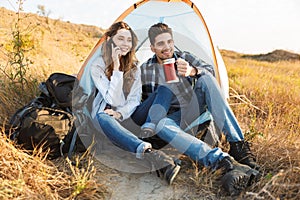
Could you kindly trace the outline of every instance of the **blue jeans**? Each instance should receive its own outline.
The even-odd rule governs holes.
[[[160,120],[164,118],[167,114],[169,110],[171,103],[172,99],[174,95],[170,89],[162,85],[158,87],[155,92],[155,96],[152,102],[152,104],[148,112],[147,119],[146,117],[146,122],[143,124],[141,128],[149,128],[153,130],[155,130],[156,126]]]
[[[210,111],[218,128],[223,131],[228,141],[233,142],[244,140],[244,137],[242,132],[235,117],[228,104],[221,94],[219,87],[214,77],[209,74],[203,74],[197,81],[194,88],[199,110],[195,109],[195,97],[188,110],[183,113],[183,115],[187,115],[191,119],[196,118],[207,109]],[[229,155],[218,148],[213,148],[194,136],[183,131],[183,125],[180,113],[176,112],[163,119],[159,122],[155,131],[159,137],[181,152],[185,154],[194,160],[199,162],[206,166],[210,166],[214,167],[220,160]]]
[[[131,116],[131,118],[136,125],[141,126],[145,123],[148,115],[148,113],[155,99],[156,94],[154,91],[150,96],[139,105]]]
[[[142,126],[147,122],[151,122],[151,121],[157,124],[159,120],[166,116],[166,113],[169,109],[173,95],[171,91],[167,88],[163,86],[159,86],[155,92],[148,96],[146,100],[145,100],[139,105],[131,116],[131,118],[138,126]],[[161,114],[161,110],[156,109],[159,108],[157,107],[163,108],[163,112]],[[155,107],[157,106],[151,107],[155,104],[159,105],[161,106]],[[151,109],[153,109],[153,111],[151,111],[151,114],[149,114]],[[166,95],[163,94],[165,91]]]
[[[134,153],[142,153],[142,149],[141,150],[141,152],[137,152],[139,148],[140,148],[144,148],[142,146],[145,144],[147,146],[144,141],[143,141],[123,126],[113,117],[103,112],[97,114],[97,119],[103,133],[107,136],[109,140],[117,146],[124,150]]]
[[[228,154],[223,152],[220,148],[212,148],[206,143],[192,135],[185,132],[180,128],[179,124],[175,122],[175,120],[167,117],[161,120],[157,126],[156,131],[158,136],[163,140],[168,143],[180,152],[181,152],[188,156],[195,161],[199,162],[205,166],[209,166],[215,168],[218,162],[222,160],[225,157],[229,156]],[[175,112],[172,116],[174,117]]]
[[[201,113],[206,109],[210,112],[217,127],[225,134],[227,141],[231,142],[235,142],[239,141],[244,140],[244,136],[236,118],[230,107],[228,103],[222,95],[218,84],[216,80],[212,75],[208,73],[203,75],[198,79],[194,88],[194,91],[198,101],[199,109]]]

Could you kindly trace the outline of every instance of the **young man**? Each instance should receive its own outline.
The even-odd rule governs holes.
[[[222,96],[220,90],[214,75],[213,67],[207,64],[203,61],[186,52],[174,52],[175,47],[172,30],[165,23],[159,23],[154,25],[149,29],[148,34],[150,40],[151,50],[156,54],[141,66],[143,90],[143,100],[147,99],[161,85],[168,86],[176,98],[172,98],[170,107],[166,116],[157,125],[154,132],[163,140],[168,143],[181,152],[207,167],[214,169],[223,169],[224,173],[222,180],[223,187],[232,195],[238,194],[260,175],[257,170],[259,166],[255,161],[254,157],[250,150],[249,145],[244,139],[244,136],[238,123],[226,100]],[[227,140],[230,144],[230,148],[229,155],[218,148],[212,148],[207,144],[193,135],[183,131],[187,124],[204,112],[206,110],[210,111],[214,121],[219,129],[225,134]],[[163,70],[163,59],[176,58],[176,66],[179,82],[170,87],[170,84],[166,83]],[[153,134],[146,131],[141,132],[142,138]],[[193,89],[191,83],[192,78],[197,80]],[[191,102],[188,106],[182,106],[182,102]]]

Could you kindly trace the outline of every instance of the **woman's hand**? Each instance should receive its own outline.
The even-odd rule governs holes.
[[[113,43],[111,43],[112,54],[112,58],[114,65],[114,70],[117,70],[118,71],[120,66],[120,62],[119,60],[121,56],[121,51],[119,47],[117,46],[115,46],[115,48]]]
[[[105,113],[109,115],[114,117],[115,119],[120,120],[122,117],[121,113],[113,110],[111,109],[107,109],[103,111],[105,112]]]

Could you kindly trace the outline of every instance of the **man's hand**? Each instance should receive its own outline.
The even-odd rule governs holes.
[[[191,67],[188,62],[181,58],[179,58],[176,60],[178,73],[179,75],[187,77],[188,76],[195,76],[197,72],[195,68]]]

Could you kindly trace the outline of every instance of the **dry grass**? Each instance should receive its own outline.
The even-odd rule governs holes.
[[[37,77],[42,78],[49,76],[52,72],[62,72],[72,74],[78,72],[81,65],[93,47],[100,36],[102,35],[103,29],[94,26],[73,24],[59,20],[47,19],[47,18],[28,13],[21,13],[20,27],[22,34],[26,35],[26,39],[28,42],[28,49],[31,49],[24,55],[34,63],[30,67]],[[0,32],[1,39],[0,46],[6,49],[11,49],[12,31],[14,28],[16,21],[16,14],[1,7],[0,8],[0,16],[1,14],[0,23],[1,27]],[[5,51],[0,50],[0,64],[5,65],[7,59]]]
[[[26,85],[25,92],[17,88],[21,86],[7,85],[8,79],[2,71],[0,74],[0,93],[6,95],[0,95],[0,102],[5,105],[11,106],[0,106],[0,122],[14,113],[16,108],[19,108],[31,99],[38,94],[37,83],[31,81],[35,78],[38,83],[45,80],[48,76],[54,72],[60,72],[70,74],[76,74],[79,70],[83,62],[102,34],[103,29],[94,26],[84,25],[79,25],[43,17],[28,13],[21,13],[21,19],[19,24],[21,32],[27,42],[25,46],[28,51],[24,52],[24,57],[33,63],[29,65],[26,73],[26,77],[29,85]],[[16,22],[17,15],[13,12],[0,7],[0,28],[0,35],[1,39],[0,44],[0,69],[8,73],[11,69],[8,63],[8,52],[12,50],[12,33]]]
[[[300,90],[300,62],[277,62],[271,63],[242,58],[240,54],[234,52],[222,51],[229,75],[231,89],[230,94],[230,103],[248,139],[253,143],[252,148],[263,171],[263,178],[236,199],[300,199],[299,187],[300,183]],[[62,159],[55,161],[55,164],[45,159],[45,155],[39,152],[32,156],[18,149],[1,134],[0,139],[0,199],[93,199],[102,198],[105,191],[103,186],[95,188],[97,184],[94,177],[95,170],[93,163],[88,164],[81,167],[75,167],[69,164],[67,160]],[[93,35],[89,27],[50,20],[48,24],[44,24],[45,19],[38,17],[32,21],[41,23],[42,35],[37,34],[34,38],[37,44],[35,52],[27,55],[35,62],[27,75],[36,77],[39,81],[43,80],[51,73],[57,71],[68,73],[76,73],[82,62],[97,40]],[[188,199],[232,199],[225,196],[218,183],[219,175],[202,168],[187,158],[183,156],[183,167],[174,187],[179,187],[183,184],[189,187],[188,194]],[[28,94],[22,99],[18,93],[3,86],[6,82],[5,78],[1,73],[0,78],[0,123],[4,123],[16,110],[36,95],[34,85],[29,85],[24,93]],[[4,17],[0,19],[2,29],[7,37],[11,27],[4,24]],[[7,59],[4,53],[0,52],[1,61]],[[7,20],[12,19],[5,15]],[[227,146],[224,144],[225,151]]]
[[[0,153],[1,157],[0,164],[0,199],[52,199],[56,200],[61,199],[98,199],[103,198],[105,191],[104,187],[97,184],[92,178],[94,175],[96,170],[92,167],[92,161],[85,157],[86,166],[80,168],[77,166],[73,166],[69,160],[61,158],[59,165],[59,160],[54,161],[56,164],[46,159],[46,154],[36,149],[31,156],[26,152],[21,150],[14,144],[7,139],[5,133],[4,135],[1,130],[0,139]]]
[[[235,59],[226,55],[226,52],[223,53],[229,74],[231,90],[231,95],[230,102],[237,117],[243,125],[246,135],[253,143],[253,149],[257,157],[259,163],[263,166],[264,172],[264,177],[260,183],[254,188],[253,192],[246,193],[247,198],[258,199],[289,199],[300,199],[300,193],[298,189],[300,185],[300,141],[299,137],[300,133],[300,67],[300,62],[287,62],[285,61],[272,63],[255,61],[250,59],[241,59],[237,54]]]

